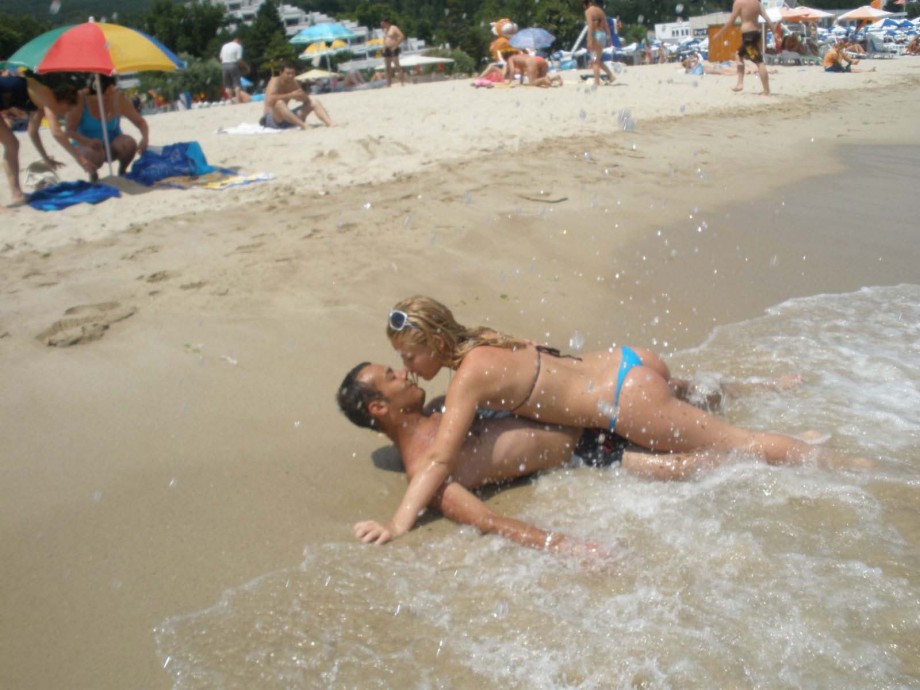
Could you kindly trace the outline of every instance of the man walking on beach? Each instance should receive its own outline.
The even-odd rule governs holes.
[[[223,85],[228,95],[234,103],[242,103],[242,87],[241,83],[242,77],[243,51],[242,43],[240,38],[235,38],[223,45],[220,51],[220,58],[222,73]]]
[[[741,25],[742,41],[738,51],[737,82],[732,90],[738,92],[742,91],[745,72],[744,60],[748,59],[755,64],[763,86],[763,95],[770,95],[768,74],[763,57],[763,41],[758,19],[763,17],[770,31],[774,30],[774,25],[758,0],[734,0],[732,11],[726,23],[713,37],[712,42],[717,41],[726,30],[733,25],[737,18],[741,17]]]
[[[404,72],[399,63],[400,45],[405,39],[404,35],[398,27],[390,22],[389,19],[383,19],[380,25],[384,33],[383,39],[384,43],[383,58],[384,56],[387,85],[391,87],[392,81],[392,73],[394,65],[399,75],[401,85],[405,85],[405,77]]]
[[[587,48],[593,59],[592,63],[595,86],[600,86],[600,70],[604,71],[608,79],[608,83],[612,83],[615,79],[611,71],[603,62],[603,51],[607,46],[612,44],[609,25],[605,13],[598,5],[598,0],[583,0],[583,4],[587,30]]]
[[[279,74],[271,78],[265,90],[264,114],[260,123],[267,128],[282,129],[297,127],[306,130],[309,126],[304,122],[311,111],[327,126],[334,126],[325,108],[316,99],[311,99],[309,95],[295,79],[296,70],[291,64],[284,63]],[[300,101],[301,105],[291,109],[287,103],[292,100]]]

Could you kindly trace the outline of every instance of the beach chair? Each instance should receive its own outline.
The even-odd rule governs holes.
[[[866,53],[865,57],[872,59],[889,59],[895,57],[896,50],[884,43],[882,37],[871,33],[867,33],[866,40]]]

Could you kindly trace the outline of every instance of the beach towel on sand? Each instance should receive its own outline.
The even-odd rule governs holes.
[[[86,181],[74,181],[60,183],[43,189],[28,196],[27,201],[28,205],[38,210],[47,211],[59,210],[76,204],[83,203],[97,204],[109,198],[120,197],[120,191],[114,187],[99,183],[92,184]]]
[[[159,147],[149,147],[133,164],[127,178],[146,186],[150,186],[163,179],[180,176],[196,177],[214,172],[217,168],[209,165],[201,148],[197,142],[181,142],[175,144]]]

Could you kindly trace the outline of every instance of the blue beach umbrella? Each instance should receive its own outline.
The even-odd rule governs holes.
[[[550,47],[555,40],[554,36],[544,29],[537,27],[523,29],[519,31],[512,36],[509,41],[512,46],[520,50],[542,50]]]
[[[332,42],[339,39],[346,40],[351,39],[357,36],[344,26],[338,23],[330,22],[316,24],[303,29],[290,39],[290,43],[296,45],[307,45],[319,42]]]

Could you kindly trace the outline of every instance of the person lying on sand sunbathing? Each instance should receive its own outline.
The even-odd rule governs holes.
[[[549,88],[555,84],[562,85],[564,80],[558,75],[548,77],[548,63],[544,58],[523,53],[519,53],[508,57],[505,67],[506,80],[514,81],[517,75],[521,74],[521,84],[544,88]]]
[[[847,461],[790,436],[739,429],[678,399],[669,384],[670,374],[665,364],[653,353],[636,348],[618,347],[577,357],[559,355],[558,351],[485,328],[468,328],[458,323],[447,307],[431,298],[419,296],[400,301],[388,315],[387,334],[408,371],[430,381],[444,366],[455,371],[448,390],[444,415],[433,444],[426,452],[392,521],[384,525],[370,520],[361,523],[362,540],[382,544],[406,533],[449,476],[460,470],[457,456],[480,408],[508,412],[545,423],[588,428],[602,428],[625,437],[634,444],[653,451],[670,453],[743,452],[758,456],[771,464],[797,464],[813,458],[824,467],[865,465],[865,461]]]
[[[508,414],[499,418],[477,417],[458,452],[457,472],[438,491],[429,505],[453,521],[474,526],[482,533],[500,535],[522,545],[560,552],[589,548],[586,544],[495,513],[470,491],[486,485],[507,482],[561,466],[570,461],[574,453],[590,466],[605,467],[619,462],[628,471],[651,479],[666,480],[685,479],[700,470],[715,466],[720,458],[715,454],[664,454],[627,446],[626,440],[604,429],[589,429],[543,424]],[[349,420],[360,427],[382,432],[395,444],[402,458],[408,479],[412,480],[423,467],[424,458],[434,441],[443,417],[440,411],[443,399],[437,399],[425,407],[426,392],[412,381],[406,370],[396,371],[384,365],[365,362],[354,367],[345,377],[337,393],[337,404]],[[368,541],[363,522],[355,526],[356,537]],[[721,389],[707,396],[709,404],[717,404],[721,397]]]
[[[709,63],[705,65],[698,55],[694,55],[680,61],[683,66],[686,74],[699,75],[737,76],[738,63],[717,64]],[[758,68],[746,68],[746,74],[754,74],[758,73]],[[779,70],[768,70],[768,73],[775,74]]]
[[[294,66],[288,63],[283,63],[279,74],[271,78],[265,90],[264,113],[260,122],[263,126],[275,129],[284,129],[298,127],[304,130],[309,128],[305,121],[312,111],[327,127],[334,125],[326,110],[318,100],[312,99],[295,78],[296,71]],[[287,103],[292,100],[299,101],[301,105],[291,109]]]

